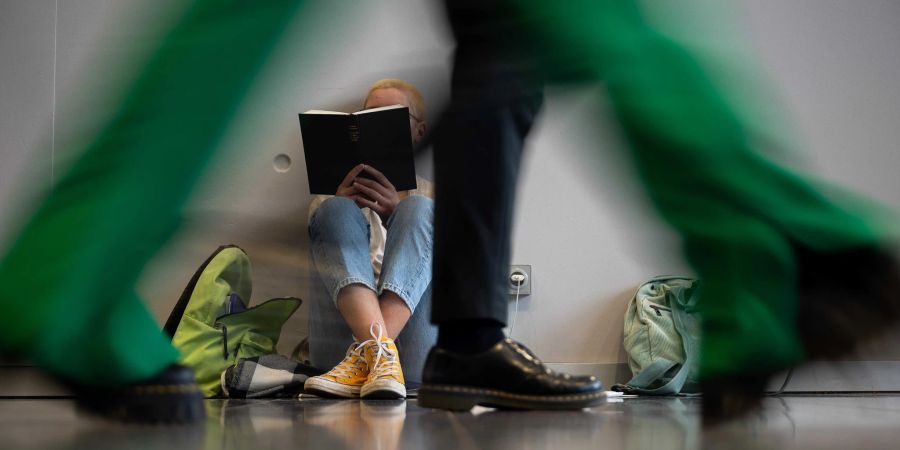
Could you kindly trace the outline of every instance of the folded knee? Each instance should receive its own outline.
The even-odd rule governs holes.
[[[309,224],[311,228],[323,226],[327,226],[332,223],[339,223],[344,224],[351,223],[355,220],[361,223],[366,223],[363,215],[359,207],[350,198],[334,196],[322,202],[315,212]]]
[[[400,201],[393,214],[404,217],[410,217],[431,220],[433,216],[434,205],[434,201],[430,198],[418,195],[412,195]]]

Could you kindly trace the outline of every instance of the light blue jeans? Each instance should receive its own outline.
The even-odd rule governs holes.
[[[352,333],[336,306],[338,291],[349,284],[363,284],[380,295],[385,288],[400,296],[413,313],[396,341],[405,378],[408,383],[420,383],[422,369],[429,349],[436,342],[437,328],[430,324],[433,222],[433,200],[420,196],[411,196],[401,201],[385,225],[387,236],[380,280],[376,283],[369,253],[370,230],[368,222],[360,209],[352,200],[342,197],[333,197],[323,202],[309,221],[311,258],[318,274],[311,289],[309,324],[310,363],[321,370],[329,370],[341,361],[353,339]],[[358,336],[362,341],[369,336]]]

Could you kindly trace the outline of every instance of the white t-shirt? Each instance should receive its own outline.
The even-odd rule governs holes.
[[[370,234],[369,251],[376,282],[378,282],[380,275],[384,253],[387,231],[382,222],[380,216],[369,208],[362,208],[361,211],[366,218],[370,226]],[[434,187],[433,183],[417,175],[417,188],[412,190],[404,191],[410,195],[419,195],[434,199]],[[333,195],[317,195],[310,201],[308,216],[308,224],[315,212],[322,203],[327,199],[333,197]]]

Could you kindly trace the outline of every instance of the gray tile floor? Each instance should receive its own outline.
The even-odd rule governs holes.
[[[793,396],[766,399],[764,410],[744,420],[709,430],[700,430],[698,398],[628,398],[579,412],[517,412],[480,408],[468,413],[455,413],[419,408],[414,400],[402,401],[298,400],[207,400],[207,421],[189,426],[142,426],[113,423],[80,414],[71,400],[32,399],[0,400],[0,449],[212,449],[382,449],[580,449],[666,449],[721,448],[772,449],[790,448],[827,449],[900,449],[900,395],[858,395],[850,396]]]

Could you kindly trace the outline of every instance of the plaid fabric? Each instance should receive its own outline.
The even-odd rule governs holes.
[[[228,368],[222,373],[221,382],[225,395],[232,398],[291,397],[303,392],[303,386],[308,377],[320,375],[321,371],[305,364],[300,363],[282,355],[273,354],[239,360],[235,365]]]

